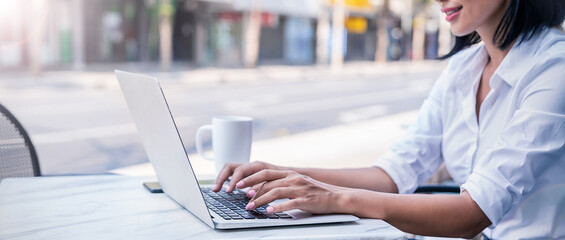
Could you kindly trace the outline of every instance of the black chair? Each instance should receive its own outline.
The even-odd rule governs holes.
[[[25,177],[40,176],[41,174],[37,154],[29,136],[23,127],[11,113],[4,106],[0,104],[0,179],[11,177]]]
[[[460,192],[460,187],[456,185],[445,185],[441,184],[435,185],[436,184],[432,185],[424,185],[420,186],[416,189],[414,193],[450,193],[459,194]]]
[[[446,181],[445,183],[435,184],[430,184],[422,185],[417,188],[414,193],[421,194],[459,194],[460,192],[460,187],[456,185],[451,181]],[[422,237],[407,233],[408,238],[407,239],[409,240],[413,240],[422,239]],[[480,235],[472,239],[481,239],[482,234],[478,234]]]
[[[456,194],[460,194],[460,187],[454,182],[447,169],[445,165],[446,164],[442,164],[428,181],[417,188],[414,193],[425,193],[432,194],[437,193]]]

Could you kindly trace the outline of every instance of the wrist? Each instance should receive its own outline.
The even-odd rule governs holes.
[[[383,219],[385,218],[385,206],[384,202],[387,195],[382,193],[361,189],[347,189],[340,192],[337,202],[338,204],[338,209],[342,210],[341,213],[345,213],[354,215],[358,217],[368,218]]]
[[[357,201],[355,192],[360,190],[343,188],[335,192],[334,202],[336,203],[335,210],[336,212],[341,213],[348,214],[357,215],[358,209],[355,207],[359,205],[355,202]]]

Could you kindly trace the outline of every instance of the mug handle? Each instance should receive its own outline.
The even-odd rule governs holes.
[[[203,125],[205,126],[201,126],[197,131],[196,138],[196,148],[198,153],[204,158],[208,160],[213,160],[215,159],[211,157],[205,154],[205,153],[203,150],[202,144],[202,140],[201,136],[203,132],[208,130],[213,132],[212,125]]]

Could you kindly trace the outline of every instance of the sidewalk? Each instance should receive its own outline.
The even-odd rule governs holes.
[[[415,72],[425,75],[435,75],[442,70],[447,62],[430,61],[426,62],[398,62],[379,64],[371,62],[348,62],[341,69],[333,70],[328,66],[261,66],[252,69],[238,68],[203,68],[193,69],[179,67],[170,72],[160,72],[154,67],[146,67],[142,64],[118,64],[94,65],[82,71],[46,71],[36,78],[25,72],[0,72],[0,101],[14,106],[24,121],[31,125],[32,138],[38,143],[44,143],[48,140],[50,144],[38,145],[47,169],[55,169],[54,165],[70,163],[72,157],[81,157],[81,154],[97,151],[100,146],[113,153],[94,155],[90,154],[88,159],[95,159],[100,164],[94,167],[105,166],[100,172],[109,170],[130,175],[154,175],[153,171],[149,163],[114,169],[127,164],[111,165],[115,153],[122,154],[107,143],[99,140],[109,136],[100,135],[100,128],[105,126],[103,133],[124,131],[126,135],[136,131],[132,123],[124,123],[122,115],[118,114],[124,109],[112,108],[116,102],[123,101],[113,72],[114,68],[148,74],[159,78],[164,88],[182,91],[197,91],[204,89],[259,86],[263,84],[278,85],[278,83],[304,83],[343,82],[360,79],[383,83],[392,83],[401,76],[413,76]],[[276,164],[303,167],[326,167],[330,168],[370,166],[388,147],[391,142],[402,134],[404,127],[414,121],[417,112],[409,112],[350,124],[338,125],[328,128],[264,140],[258,140],[253,143],[251,161],[259,160]],[[65,134],[71,132],[78,136],[88,136],[72,143],[83,152],[75,151],[66,158],[57,157],[58,151],[64,143],[51,144],[58,133]],[[200,175],[214,175],[213,163],[193,154],[190,158],[196,172]],[[85,113],[70,116],[76,121],[72,127],[66,128],[58,113],[74,112]],[[429,80],[415,81],[409,83],[411,87],[420,89],[429,85]],[[126,140],[118,139],[113,134],[108,142],[122,146],[128,146]],[[95,121],[96,113],[113,114],[111,118]],[[145,156],[144,152],[137,151],[130,164],[139,163],[137,155]],[[85,109],[95,108],[95,113],[87,115]],[[35,116],[38,112],[42,113],[43,120]],[[33,108],[26,108],[27,104],[35,104]],[[69,104],[60,106],[60,102]],[[111,127],[106,128],[105,121]],[[82,126],[86,131],[75,126]],[[93,138],[97,141],[86,141]]]
[[[403,113],[366,121],[297,134],[254,142],[252,148],[251,161],[262,161],[278,165],[301,167],[344,168],[367,167],[376,161],[380,155],[384,154],[392,142],[403,134],[407,126],[416,120],[417,111]],[[214,162],[203,159],[199,154],[190,154],[189,159],[194,170],[200,179],[212,179],[214,175]],[[137,165],[111,170],[112,173],[135,176],[150,176],[155,175],[153,168],[149,162]]]
[[[444,68],[447,62],[443,61],[423,61],[419,62],[393,62],[385,63],[363,62],[346,62],[341,69],[332,69],[326,65],[291,66],[287,65],[274,65],[260,66],[256,68],[220,68],[212,67],[190,68],[186,66],[178,65],[169,72],[160,72],[155,64],[137,63],[94,64],[80,71],[63,70],[59,71],[46,71],[37,76],[33,76],[26,72],[0,72],[0,90],[34,88],[42,87],[46,88],[57,87],[94,89],[103,90],[116,90],[118,86],[113,71],[116,69],[152,75],[158,78],[165,84],[180,84],[198,87],[203,86],[233,84],[239,83],[256,84],[268,82],[291,81],[321,81],[333,79],[364,78],[370,78],[375,75],[401,74],[406,71],[437,72]]]

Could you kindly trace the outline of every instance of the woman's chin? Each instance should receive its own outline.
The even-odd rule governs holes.
[[[454,36],[461,37],[469,34],[473,32],[474,31],[463,30],[452,26],[451,29],[451,31]]]

